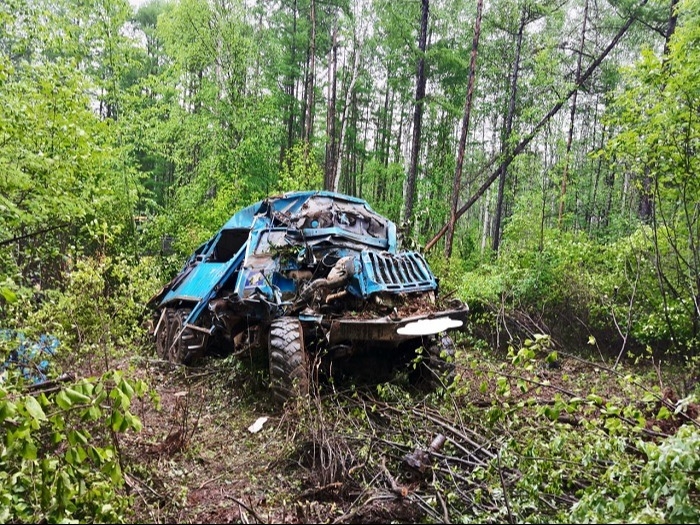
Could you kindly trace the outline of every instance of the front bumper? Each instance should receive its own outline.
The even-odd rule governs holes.
[[[362,342],[369,343],[379,343],[391,346],[397,346],[406,341],[445,331],[465,328],[469,308],[465,307],[402,318],[395,318],[390,315],[381,318],[371,319],[344,318],[331,320],[328,332],[328,341],[331,345]]]

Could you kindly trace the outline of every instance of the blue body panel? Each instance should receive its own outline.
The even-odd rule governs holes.
[[[218,283],[234,261],[232,260],[227,263],[201,263],[193,267],[177,287],[169,291],[163,300],[161,304],[166,304],[176,300],[183,300],[187,301],[198,302],[208,295],[214,285]]]

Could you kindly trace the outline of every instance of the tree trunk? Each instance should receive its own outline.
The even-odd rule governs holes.
[[[355,48],[354,54],[353,65],[350,83],[346,90],[343,111],[340,121],[340,128],[337,152],[334,170],[335,172],[332,183],[332,191],[337,191],[341,174],[342,162],[342,155],[347,127],[347,120],[348,110],[351,105],[351,100],[358,74],[360,54],[360,49]]]
[[[286,146],[281,147],[280,159],[283,163],[285,155],[285,150],[291,150],[294,139],[293,135],[295,118],[296,94],[296,84],[297,80],[294,74],[294,69],[296,65],[296,43],[297,21],[297,0],[294,0],[293,9],[292,43],[291,50],[291,65],[288,76],[285,90],[289,98],[287,128],[287,139]]]
[[[332,189],[335,167],[337,159],[336,136],[335,129],[336,117],[335,112],[336,108],[337,86],[337,35],[338,25],[336,19],[333,24],[332,41],[331,49],[329,51],[328,80],[328,86],[329,92],[327,108],[327,133],[326,156],[324,182],[324,189],[328,190]]]
[[[671,3],[669,17],[665,39],[664,51],[663,52],[664,59],[666,61],[670,51],[669,46],[670,41],[675,31],[677,24],[678,17],[677,8],[679,0],[671,0]]]
[[[562,177],[560,199],[558,216],[558,220],[560,228],[565,208],[565,202],[567,187],[567,183],[573,137],[578,91],[573,94],[571,105],[570,117],[565,156],[565,160]],[[588,1],[586,1],[584,8],[579,50],[576,68],[576,81],[578,85],[582,66],[582,59],[584,50],[588,11]]]
[[[306,145],[304,156],[308,157],[312,135],[314,96],[315,59],[316,20],[315,19],[315,0],[311,0],[310,9],[311,29],[309,53],[309,66],[307,74],[306,93],[306,109],[304,131],[304,141]]]
[[[445,256],[449,259],[452,254],[453,240],[458,208],[464,157],[466,146],[466,141],[468,134],[474,87],[476,64],[482,17],[483,5],[483,0],[478,0],[470,61],[468,83],[463,120],[453,183],[450,213],[447,234],[445,242]]]
[[[421,0],[422,4],[420,32],[419,35],[419,58],[417,67],[416,84],[416,91],[413,124],[413,133],[410,166],[407,180],[405,202],[404,221],[409,228],[412,220],[419,154],[420,154],[423,103],[425,96],[426,79],[425,68],[425,54],[427,43],[427,30],[429,14],[429,0]]]
[[[380,136],[380,141],[378,145],[378,148],[380,155],[381,164],[386,167],[388,163],[388,154],[387,152],[390,139],[390,133],[387,129],[390,125],[390,120],[388,115],[390,90],[389,83],[389,72],[387,67],[387,84],[384,98],[381,130],[379,130]]]
[[[510,138],[512,131],[517,91],[517,87],[524,30],[527,23],[527,19],[525,9],[523,9],[517,36],[516,48],[509,91],[510,95],[508,108],[505,121],[505,129],[502,141],[502,154],[508,154]],[[498,253],[500,243],[501,225],[503,213],[503,206],[507,168],[509,166],[504,163],[500,166],[498,175],[499,181],[496,206],[494,214],[494,227],[492,243],[492,248],[494,253]]]

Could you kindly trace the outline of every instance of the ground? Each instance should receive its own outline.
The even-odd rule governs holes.
[[[466,498],[470,495],[436,489],[449,480],[467,479],[470,469],[463,465],[467,460],[484,465],[495,457],[489,450],[492,438],[484,422],[494,407],[511,406],[526,400],[534,423],[538,406],[556,406],[556,399],[593,393],[604,399],[630,399],[627,386],[609,366],[562,354],[554,364],[533,358],[531,367],[516,368],[508,356],[494,354],[489,358],[458,343],[458,384],[444,394],[411,391],[399,376],[392,382],[358,388],[346,385],[340,393],[333,384],[323,384],[320,394],[279,407],[268,393],[264,366],[231,358],[210,360],[197,367],[176,366],[147,355],[119,364],[151,385],[159,401],[144,398],[133,407],[143,424],[143,431],[120,438],[127,483],[134,502],[130,522],[223,523],[227,522],[258,523],[353,523],[447,521],[456,506],[444,502],[443,493]],[[406,454],[425,449],[440,432],[448,437],[438,468],[421,475],[406,470]],[[664,399],[646,407],[648,438],[672,433],[684,421],[680,416],[655,420],[655,412]],[[580,425],[581,415],[561,412],[553,423],[569,427]],[[257,433],[248,430],[261,416],[269,418]],[[697,406],[690,406],[683,417],[697,418]],[[665,396],[678,396],[669,384]]]

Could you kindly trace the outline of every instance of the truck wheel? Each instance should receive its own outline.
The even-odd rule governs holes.
[[[170,322],[169,322],[167,359],[173,363],[190,364],[203,355],[207,342],[207,335],[191,328],[183,328],[187,319],[191,313],[191,309],[187,308],[182,308],[175,311]]]
[[[283,402],[293,397],[309,395],[309,381],[308,358],[305,352],[302,327],[297,318],[283,317],[273,321],[270,328],[269,339],[269,357],[270,377],[272,393],[278,401]]]
[[[429,390],[434,390],[444,386],[448,386],[454,381],[455,375],[455,348],[452,340],[446,333],[428,337],[423,347],[424,351],[423,359],[416,370],[418,377],[418,385]]]
[[[160,321],[160,326],[158,326],[158,332],[155,334],[156,338],[156,351],[158,356],[162,359],[167,360],[169,355],[169,347],[171,342],[170,333],[174,315],[175,315],[175,310],[171,308],[165,308],[161,318],[157,319]]]

